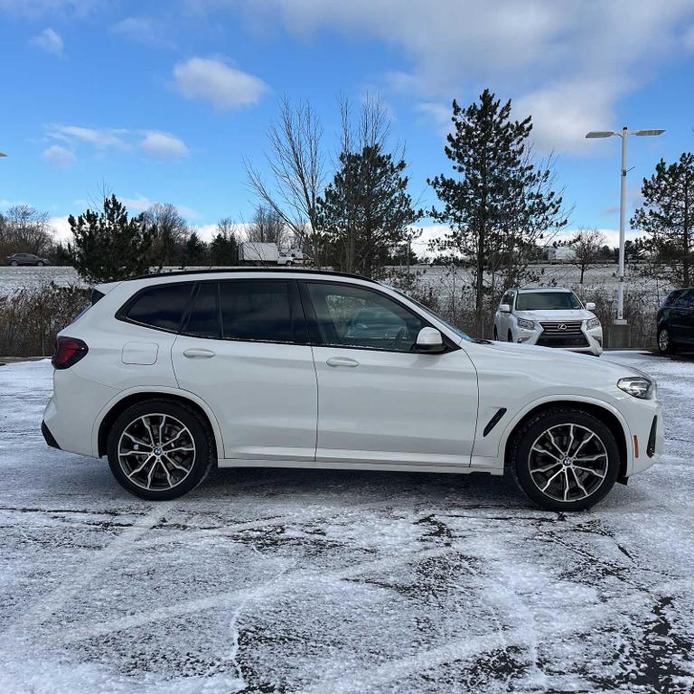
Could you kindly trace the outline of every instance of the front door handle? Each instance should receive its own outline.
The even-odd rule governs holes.
[[[207,359],[211,358],[215,356],[215,352],[211,350],[198,348],[192,348],[184,351],[183,354],[186,358],[193,359]]]
[[[349,367],[351,368],[359,366],[359,362],[354,359],[343,357],[333,357],[326,360],[327,365],[333,367]]]

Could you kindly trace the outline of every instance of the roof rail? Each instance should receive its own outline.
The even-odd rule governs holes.
[[[264,272],[268,273],[293,272],[315,275],[328,275],[353,278],[371,282],[377,282],[368,277],[357,274],[330,270],[325,270],[312,268],[282,267],[264,267],[244,266],[242,267],[226,267],[218,268],[181,270],[169,272],[161,272],[139,275],[125,278],[121,281],[140,280],[161,277],[184,276],[202,274],[216,274],[250,272]]]

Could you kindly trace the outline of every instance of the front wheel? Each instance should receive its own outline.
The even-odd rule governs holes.
[[[511,448],[509,464],[513,475],[520,488],[534,501],[544,509],[554,511],[577,511],[587,509],[605,497],[616,481],[620,464],[619,450],[614,436],[608,427],[592,415],[577,409],[556,407],[539,413],[528,421],[514,436]]]
[[[149,400],[131,406],[118,416],[108,435],[107,448],[110,468],[117,481],[128,491],[142,498],[150,500],[164,500],[176,498],[195,488],[204,479],[216,456],[212,433],[208,424],[193,410],[177,402],[166,400]]]
[[[13,267],[17,267],[18,265],[17,261],[11,261],[10,265]]]
[[[42,267],[46,264],[42,261],[38,261],[40,262],[37,262],[37,266],[40,267]]]
[[[658,349],[661,354],[672,354],[675,350],[668,330],[666,327],[662,327],[658,333],[657,339]]]
[[[507,341],[509,342],[513,342],[513,336],[511,330],[509,330],[507,336]]]
[[[498,331],[496,326],[494,326],[494,341],[498,341]]]

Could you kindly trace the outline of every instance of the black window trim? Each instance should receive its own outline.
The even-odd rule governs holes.
[[[285,277],[260,278],[256,277],[208,279],[197,281],[193,300],[189,302],[184,318],[179,328],[178,334],[197,339],[204,339],[231,342],[301,346],[308,346],[308,323],[305,311],[299,295],[298,283],[296,279]],[[303,335],[303,339],[297,339],[290,341],[250,339],[230,337],[224,337],[223,330],[222,305],[221,298],[221,283],[246,283],[259,281],[263,282],[282,283],[288,284],[290,305],[297,318],[298,325],[294,329],[295,338]],[[201,285],[215,283],[217,288],[217,302],[218,324],[220,332],[220,337],[205,337],[191,334],[186,332],[194,301]]]
[[[196,288],[196,282],[191,280],[175,282],[152,284],[141,288],[125,301],[123,305],[116,311],[115,318],[120,321],[148,329],[171,334],[180,334],[181,329],[184,324],[187,317]],[[174,285],[192,285],[177,329],[171,329],[160,327],[134,320],[128,317],[128,312],[141,296],[148,291]]]
[[[326,284],[336,286],[354,287],[376,293],[398,304],[401,308],[421,321],[424,327],[432,327],[441,333],[445,349],[434,354],[439,355],[462,349],[447,334],[434,325],[425,317],[389,294],[373,286],[365,286],[357,283],[328,279],[316,279],[312,278],[297,280],[304,313],[308,339],[311,346],[341,349],[350,349],[383,353],[412,355],[418,352],[404,352],[400,350],[385,349],[370,347],[351,345],[326,344],[320,337],[315,310],[309,294],[307,284]]]

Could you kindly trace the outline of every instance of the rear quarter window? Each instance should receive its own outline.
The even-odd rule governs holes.
[[[143,289],[131,299],[117,315],[119,319],[157,329],[174,332],[178,331],[189,302],[193,286],[192,282],[159,285]]]

